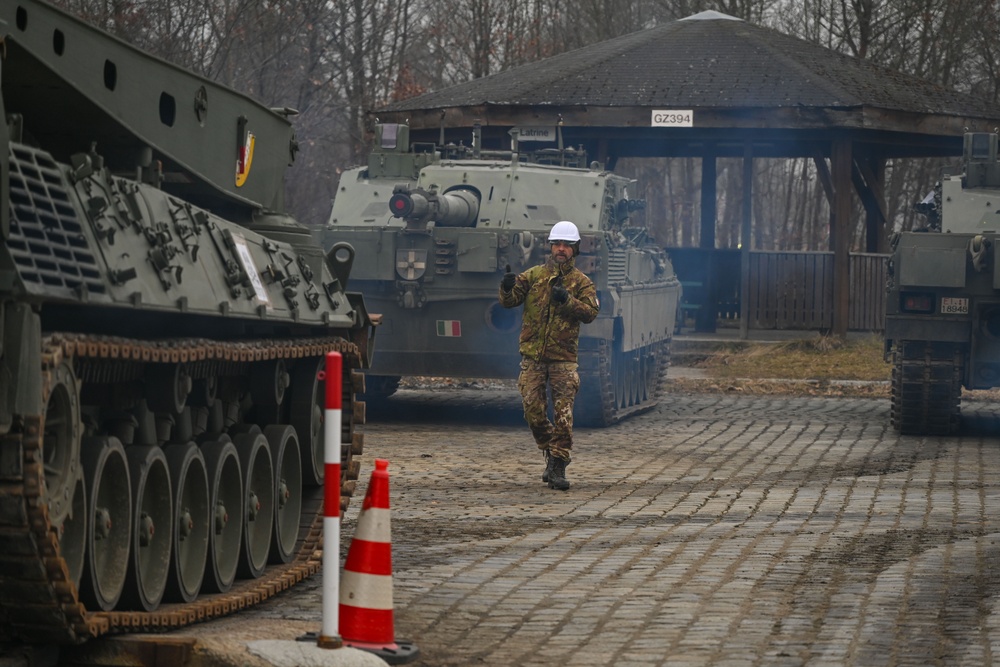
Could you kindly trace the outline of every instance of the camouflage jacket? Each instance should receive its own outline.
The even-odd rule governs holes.
[[[511,308],[524,304],[523,320],[519,350],[522,356],[538,361],[577,361],[578,343],[580,324],[593,322],[600,310],[595,285],[584,273],[574,267],[572,261],[561,266],[554,262],[551,256],[545,264],[535,266],[518,275],[514,286],[509,293],[499,289],[499,301],[502,306]],[[562,284],[569,294],[569,299],[561,305],[551,300],[552,285],[558,275],[562,275]]]

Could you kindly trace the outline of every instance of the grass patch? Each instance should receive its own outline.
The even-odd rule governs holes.
[[[883,342],[880,336],[873,335],[858,339],[843,340],[838,337],[818,336],[811,338],[780,343],[756,344],[746,347],[735,346],[715,352],[696,364],[714,378],[721,379],[751,378],[758,379],[779,378],[783,379],[820,381],[833,380],[888,381],[891,375],[891,365],[883,360]]]
[[[838,383],[825,380],[768,380],[742,378],[738,379],[710,379],[668,378],[665,385],[667,393],[702,393],[755,395],[872,398],[884,399],[889,397],[890,393],[889,385],[884,383],[858,383],[854,384]]]

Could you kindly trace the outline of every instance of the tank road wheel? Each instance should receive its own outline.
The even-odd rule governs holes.
[[[614,396],[610,378],[607,341],[598,339],[581,338],[578,357],[578,372],[581,380],[580,389],[574,405],[574,423],[579,426],[602,427],[613,423],[610,419],[612,410],[608,397]]]
[[[629,357],[629,372],[632,377],[632,405],[640,405],[645,397],[642,384],[642,373],[643,365],[648,351],[645,347],[633,352]]]
[[[662,343],[652,346],[644,357],[645,361],[643,380],[643,385],[646,399],[651,400],[655,400],[659,398],[659,392],[661,385],[661,377],[663,368],[660,362],[662,357],[666,354],[665,349],[669,343]]]
[[[146,398],[149,409],[154,412],[175,415],[180,414],[186,405],[187,399],[193,388],[194,382],[185,364],[154,363],[147,366],[146,371],[146,384],[149,389]]]
[[[322,486],[324,477],[325,453],[323,438],[325,407],[325,395],[317,374],[325,367],[325,359],[321,358],[302,359],[294,366],[290,388],[290,422],[298,438],[301,457],[303,487]],[[356,394],[364,389],[364,376],[354,371],[349,371],[339,380],[342,384],[342,395],[341,508],[345,509],[360,473],[360,463],[353,458],[355,454],[361,454],[363,450],[363,434],[355,432],[355,425],[364,423],[364,403],[353,400]]]
[[[85,479],[88,480],[87,498],[89,502],[85,565],[80,592],[88,607],[108,611],[115,607],[123,591],[129,558],[132,499],[128,464],[125,452],[119,440],[114,437],[91,437],[82,442],[82,460]]]
[[[299,445],[295,430],[291,426],[274,425],[264,428],[264,434],[270,446],[275,483],[274,516],[273,536],[269,559],[270,563],[288,563],[292,558],[299,528],[302,504],[302,472]]]
[[[165,597],[170,601],[190,602],[196,598],[202,586],[209,545],[210,513],[208,479],[204,455],[194,443],[169,445],[164,449],[174,490],[173,519],[171,530],[172,551],[167,588]]]
[[[209,502],[211,527],[209,531],[209,571],[212,576],[206,576],[203,584],[206,590],[213,592],[227,592],[234,581],[239,560],[243,519],[245,504],[243,492],[243,480],[238,454],[232,442],[218,441],[202,445],[209,482]]]
[[[151,611],[158,607],[165,591],[170,569],[173,516],[173,502],[167,458],[159,447],[133,445],[126,448],[134,507],[131,532],[132,536],[126,583],[122,598],[124,608]]]
[[[79,394],[79,387],[71,366],[67,361],[63,361],[52,370],[48,380],[48,388],[43,425],[42,450],[45,486],[45,499],[47,503],[50,521],[56,525],[61,524],[70,513],[80,472],[80,427],[81,420]]]
[[[318,486],[323,484],[325,459],[323,443],[323,423],[325,407],[325,397],[319,385],[318,374],[325,366],[325,359],[310,358],[301,360],[294,366],[291,380],[290,413],[290,422],[298,436],[301,458],[303,482],[305,485]]]
[[[647,385],[649,396],[651,401],[658,401],[662,394],[670,363],[670,350],[671,340],[670,339],[654,344],[650,349]]]
[[[659,398],[662,376],[666,368],[665,363],[661,363],[669,356],[669,343],[663,342],[643,348],[641,360],[641,401],[652,401]]]
[[[254,364],[251,370],[251,393],[255,403],[268,406],[278,406],[283,401],[290,377],[283,359],[276,359],[264,363]]]
[[[964,346],[954,343],[923,341],[897,341],[893,348],[893,364],[891,384],[891,421],[894,428],[902,434],[926,435],[945,435],[956,432],[960,423],[961,374],[964,363]]]
[[[60,533],[60,552],[66,563],[70,578],[74,585],[79,589],[84,568],[88,522],[86,483],[81,473],[76,483],[71,510],[64,520]]]
[[[653,392],[650,391],[649,380],[651,373],[651,369],[655,364],[655,357],[651,350],[647,348],[643,348],[640,355],[637,377],[638,386],[637,391],[637,401],[640,403],[653,398]]]
[[[284,360],[278,359],[252,365],[250,377],[250,391],[254,407],[254,421],[260,424],[265,424],[283,421],[279,412],[290,382],[290,377]]]
[[[642,347],[630,353],[615,351],[615,342],[583,339],[581,343],[579,372],[581,376],[581,387],[574,411],[578,425],[603,427],[616,423],[626,416],[652,408],[658,399],[669,360],[669,341],[654,343]]]
[[[642,401],[639,396],[640,376],[639,360],[640,356],[640,351],[615,352],[612,363],[612,371],[615,390],[615,405],[618,410],[627,409],[637,405]]]
[[[614,409],[618,410],[627,406],[627,383],[625,357],[624,353],[616,350],[613,354],[611,366],[612,384],[614,392]]]
[[[268,559],[274,522],[274,501],[275,485],[270,447],[267,439],[262,433],[249,433],[235,437],[234,443],[239,456],[243,477],[244,498],[243,531],[237,574],[242,578],[257,578],[263,573]]]

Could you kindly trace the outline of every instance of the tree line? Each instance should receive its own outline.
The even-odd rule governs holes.
[[[371,143],[370,111],[388,104],[710,9],[805,39],[833,50],[996,102],[1000,93],[1000,3],[977,0],[53,0],[57,4],[132,44],[250,95],[269,106],[293,108],[300,153],[286,178],[289,211],[307,225],[324,225],[342,170],[364,162]],[[811,160],[755,160],[753,202],[754,250],[827,250],[830,212]],[[619,160],[619,171],[639,179],[649,205],[645,216],[661,245],[697,246],[700,215],[700,163],[698,159]],[[932,187],[944,164],[942,160],[896,159],[886,166],[885,194],[890,229],[907,230],[924,222],[912,206]],[[734,249],[740,242],[742,164],[737,160],[719,159],[717,247]],[[863,217],[859,204],[852,250],[864,247]]]

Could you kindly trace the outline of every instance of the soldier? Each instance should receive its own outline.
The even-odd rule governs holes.
[[[518,385],[523,401],[524,415],[537,445],[546,458],[546,467],[541,479],[552,489],[566,490],[570,487],[565,475],[566,465],[571,461],[573,406],[580,382],[577,370],[577,355],[580,324],[593,322],[600,308],[594,283],[574,265],[574,258],[579,253],[580,235],[577,226],[568,220],[554,224],[549,235],[551,254],[547,261],[515,276],[508,265],[499,289],[499,303],[508,309],[524,304],[523,320],[519,350],[522,356]],[[547,386],[552,392],[554,423],[548,419]]]

